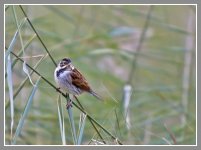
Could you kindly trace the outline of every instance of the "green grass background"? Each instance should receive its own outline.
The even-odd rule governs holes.
[[[196,55],[195,42],[196,32],[195,27],[196,23],[195,20],[196,10],[195,6],[181,5],[182,6],[155,5],[152,11],[150,20],[140,52],[136,56],[136,50],[141,34],[144,28],[149,5],[131,5],[127,6],[115,5],[76,6],[68,5],[40,5],[30,6],[23,6],[29,18],[54,59],[57,63],[64,57],[68,57],[72,59],[74,66],[80,70],[89,82],[93,89],[102,96],[105,100],[104,102],[97,101],[92,95],[84,94],[78,97],[80,101],[88,113],[125,144],[142,145],[153,145],[174,144],[172,139],[176,138],[176,144],[189,145],[196,144]],[[17,139],[17,144],[56,145],[62,144],[60,133],[57,111],[57,103],[58,93],[43,80],[41,80],[35,95],[32,106],[27,117],[20,135]],[[132,85],[132,95],[129,107],[131,123],[131,128],[127,130],[122,105],[123,87],[127,83],[131,70],[133,66],[132,61],[137,57],[134,74],[132,80],[129,84]],[[14,103],[15,107],[14,132],[33,87],[28,80],[16,97]],[[8,47],[17,29],[11,4],[5,8],[5,45]],[[55,84],[53,76],[55,66],[48,55],[42,62],[36,70],[48,80]],[[26,56],[46,55],[46,51],[36,36],[29,44],[25,51]],[[23,71],[21,62],[17,61],[16,65],[13,68],[13,83],[14,93],[20,84],[27,76]],[[101,141],[92,126],[87,119],[83,135],[82,144],[96,144],[90,141],[92,138]],[[190,71],[188,79],[183,79],[184,71],[186,66],[185,55],[189,51],[186,43],[190,40],[193,44],[190,66]],[[23,44],[27,43],[34,34],[34,32],[27,21],[21,30]],[[9,107],[5,109],[5,143],[10,145],[10,112]],[[66,144],[73,144],[67,112],[64,111],[65,118]],[[183,105],[182,99],[183,89],[183,83],[187,80],[189,80],[188,99],[187,109]],[[108,144],[117,144],[104,131],[99,130]],[[15,7],[19,23],[25,17],[17,4]],[[73,107],[75,125],[78,127],[80,111]],[[26,58],[28,65],[34,66],[41,57]],[[18,53],[21,48],[19,36],[13,50],[14,53]],[[7,82],[5,85],[5,104],[9,101]],[[186,124],[182,124],[181,117],[184,113],[187,119]],[[32,74],[32,79],[35,83],[38,77],[36,74]],[[188,26],[191,21],[192,31],[189,32]],[[64,110],[65,110],[65,99],[62,100]],[[172,132],[174,138],[170,137]],[[15,60],[14,55],[11,60]],[[193,21],[189,18],[194,17]]]

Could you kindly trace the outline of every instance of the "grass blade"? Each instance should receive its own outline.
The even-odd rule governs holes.
[[[79,126],[78,139],[77,144],[80,145],[82,140],[83,134],[84,129],[86,120],[86,114],[82,113],[81,112],[80,119]]]
[[[26,65],[26,62],[24,60],[23,65],[23,70],[25,73],[25,75],[26,73],[29,79],[31,84],[34,86],[34,82],[33,84],[30,74]]]
[[[7,80],[9,91],[10,106],[11,120],[11,140],[12,138],[13,129],[14,119],[14,108],[13,93],[13,84],[12,75],[11,58],[10,54],[9,54],[6,61],[7,61]]]
[[[131,126],[131,124],[130,119],[131,121],[130,117],[129,108],[132,92],[132,86],[128,84],[127,83],[124,87],[123,98],[123,102],[124,116],[125,116],[127,129],[130,130]]]
[[[64,124],[64,120],[63,109],[62,110],[62,115],[61,113],[60,108],[61,104],[61,100],[60,95],[59,95],[57,103],[58,113],[59,122],[60,128],[60,132],[63,146],[64,145],[66,145],[65,132]],[[62,122],[63,120],[63,124]],[[61,117],[62,116],[62,119]]]
[[[60,128],[60,133],[62,141],[63,143],[62,132],[62,125],[61,118],[61,114],[59,106],[59,104],[61,100],[60,99],[60,94],[57,101],[58,115]],[[59,101],[59,102],[58,103],[58,101]]]
[[[31,107],[31,106],[33,99],[33,98],[38,87],[38,83],[39,83],[41,77],[37,80],[36,84],[32,90],[31,94],[28,100],[23,113],[19,121],[16,131],[11,143],[12,145],[15,144],[16,144],[16,140],[20,133],[24,124],[24,122],[26,118]]]
[[[7,51],[6,50],[5,56],[5,60],[8,60],[8,56],[13,49],[13,47],[16,41],[18,33],[18,31],[16,31],[10,44]]]
[[[62,119],[63,123],[62,126],[63,126],[62,130],[63,132],[62,133],[63,145],[66,145],[65,130],[64,118],[63,107],[61,107],[62,109]]]
[[[5,11],[7,11],[9,7],[10,6],[6,6],[5,9]]]
[[[69,119],[71,127],[72,137],[73,135],[73,141],[76,146],[77,144],[77,139],[75,125],[73,117],[72,107],[68,107],[70,108],[67,108]],[[70,99],[68,95],[67,98],[67,104],[68,102],[69,100],[70,102]]]

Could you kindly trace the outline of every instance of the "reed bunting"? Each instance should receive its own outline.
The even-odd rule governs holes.
[[[79,95],[83,93],[83,92],[87,92],[96,97],[96,98],[101,100],[100,96],[92,90],[84,76],[73,66],[70,59],[69,58],[65,58],[61,60],[55,70],[54,75],[55,82],[56,82],[59,88],[60,90],[60,88],[65,92],[66,92],[75,96],[75,95]]]

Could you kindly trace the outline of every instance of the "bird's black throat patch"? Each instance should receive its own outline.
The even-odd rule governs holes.
[[[59,70],[56,72],[56,76],[59,77],[61,73],[62,73],[66,70],[66,66],[65,68],[63,68]]]

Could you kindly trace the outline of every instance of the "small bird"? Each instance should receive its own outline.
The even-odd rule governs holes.
[[[83,93],[83,92],[87,92],[94,96],[98,99],[101,100],[101,97],[96,93],[92,90],[84,76],[73,66],[70,59],[68,58],[63,58],[59,63],[56,68],[54,72],[54,77],[55,81],[59,88],[57,89],[60,89],[60,87],[63,91],[68,93],[69,94],[75,95],[79,95]]]

